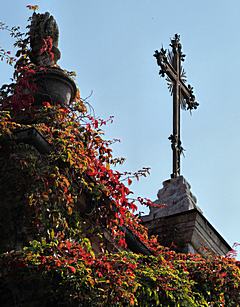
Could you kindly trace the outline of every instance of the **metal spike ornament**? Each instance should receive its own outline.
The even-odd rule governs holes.
[[[173,151],[173,173],[171,174],[171,178],[177,178],[180,174],[180,157],[184,150],[181,144],[180,133],[180,107],[185,110],[190,110],[190,113],[193,109],[197,109],[198,104],[193,93],[193,87],[189,85],[186,85],[186,74],[184,70],[181,65],[185,58],[185,56],[182,52],[182,46],[180,42],[180,35],[176,34],[172,40],[170,45],[171,49],[170,51],[162,48],[160,51],[156,50],[153,56],[156,58],[158,66],[160,66],[160,70],[159,72],[160,76],[165,77],[167,82],[169,91],[173,97],[173,132],[168,139],[171,141],[171,147]]]

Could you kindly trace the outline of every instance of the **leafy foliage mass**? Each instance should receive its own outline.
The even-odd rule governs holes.
[[[122,158],[113,158],[110,146],[113,142],[104,140],[102,128],[109,120],[96,119],[88,112],[86,103],[80,97],[79,91],[69,106],[63,106],[56,101],[53,105],[48,100],[39,105],[34,104],[34,94],[37,90],[33,77],[39,71],[49,69],[34,66],[28,58],[28,49],[29,39],[17,34],[19,50],[17,54],[14,82],[10,86],[5,85],[1,90],[0,115],[0,129],[1,173],[11,165],[12,175],[7,183],[8,193],[0,189],[0,198],[8,203],[19,202],[24,209],[24,225],[28,230],[24,243],[25,247],[18,251],[4,252],[0,258],[0,282],[3,289],[18,288],[36,281],[36,288],[42,289],[41,306],[49,303],[66,306],[240,306],[240,263],[232,258],[210,256],[206,258],[196,255],[179,254],[159,245],[156,237],[149,237],[146,228],[141,225],[141,221],[136,213],[138,201],[147,205],[153,205],[148,199],[139,198],[135,200],[130,198],[132,177],[146,176],[147,168],[135,173],[120,173],[112,167],[122,162]],[[36,128],[44,137],[51,149],[49,154],[41,154],[31,145],[17,142],[16,133],[32,127]],[[151,257],[130,252],[126,243],[125,234],[127,228],[151,251]],[[51,39],[43,50],[51,55]],[[8,61],[8,53],[2,51],[2,56]]]

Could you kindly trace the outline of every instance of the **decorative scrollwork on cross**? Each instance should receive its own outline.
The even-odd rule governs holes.
[[[180,35],[177,34],[176,33],[170,44],[171,50],[167,50],[162,47],[160,51],[156,50],[153,56],[156,58],[158,66],[160,66],[160,70],[159,73],[161,77],[165,77],[170,92],[173,97],[173,132],[168,139],[171,141],[171,147],[173,151],[173,172],[171,176],[173,178],[177,178],[180,174],[180,157],[184,150],[181,144],[180,135],[180,107],[185,110],[190,110],[190,112],[198,107],[198,102],[197,102],[193,93],[193,87],[189,85],[186,85],[187,81],[186,74],[181,64],[185,59],[185,55],[182,51],[182,46],[180,42]]]

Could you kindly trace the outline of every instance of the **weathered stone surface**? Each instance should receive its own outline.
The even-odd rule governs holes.
[[[51,14],[47,12],[43,14],[33,13],[32,20],[30,28],[30,37],[31,55],[31,59],[34,64],[41,66],[50,66],[55,65],[58,60],[59,60],[61,55],[58,47],[59,31],[58,26],[54,17],[50,15]],[[50,50],[52,54],[50,54],[46,48],[51,47]],[[49,38],[51,38],[51,46],[47,46],[50,44]]]
[[[225,255],[231,248],[228,244],[208,221],[203,215],[201,211],[196,204],[197,202],[196,197],[190,192],[191,186],[182,176],[163,182],[163,188],[158,191],[158,198],[154,203],[166,205],[162,208],[151,207],[149,215],[148,215],[142,217],[143,223],[149,230],[150,234],[158,235],[160,243],[165,246],[171,247],[180,252],[184,252],[199,253],[203,255],[207,253],[212,253],[218,255]]]
[[[174,178],[163,182],[163,188],[159,190],[158,195],[157,193],[158,199],[154,202],[157,204],[161,204],[165,206],[163,208],[159,208],[151,207],[150,212],[148,216],[144,216],[143,219],[145,221],[151,220],[160,217],[167,216],[181,212],[182,212],[196,208],[201,211],[196,205],[197,201],[196,197],[190,191],[191,187],[190,185],[183,176],[179,176],[178,178]]]
[[[34,97],[34,104],[41,107],[43,102],[48,102],[54,105],[58,104],[66,107],[72,102],[76,95],[77,89],[74,81],[62,70],[58,68],[52,68],[45,71],[37,72],[34,76],[33,80],[37,88],[37,91],[33,93]]]
[[[165,246],[172,247],[176,250],[182,252],[199,253],[203,255],[208,254],[225,255],[231,248],[223,238],[207,220],[197,208],[183,212],[180,212],[176,214],[157,218],[150,221],[145,221],[144,224],[149,230],[150,234],[158,235],[160,243]]]

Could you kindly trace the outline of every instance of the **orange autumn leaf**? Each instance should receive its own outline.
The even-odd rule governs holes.
[[[35,11],[39,9],[39,6],[37,5],[27,5],[26,7],[30,10],[31,10]]]
[[[72,209],[70,206],[67,207],[68,215],[72,215],[73,210]]]

